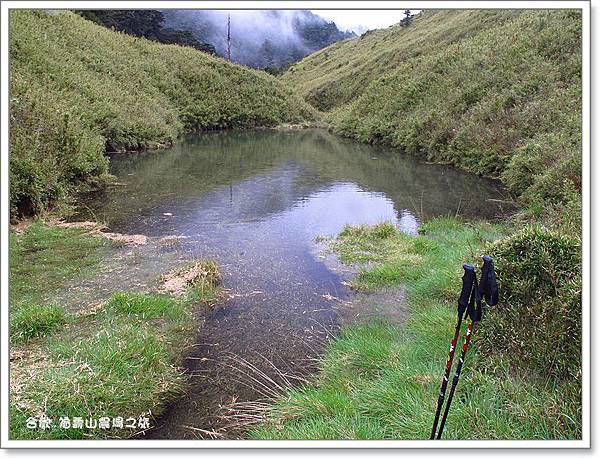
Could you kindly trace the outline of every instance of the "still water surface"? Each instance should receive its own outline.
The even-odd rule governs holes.
[[[236,438],[236,429],[227,429],[222,407],[234,400],[254,400],[261,397],[236,362],[240,356],[276,379],[279,375],[266,360],[271,361],[284,372],[298,373],[318,354],[321,342],[334,332],[352,307],[353,295],[345,284],[347,275],[320,256],[314,237],[335,235],[347,224],[371,224],[389,220],[408,233],[415,234],[423,218],[458,214],[471,218],[493,218],[502,214],[502,189],[494,182],[478,178],[444,166],[424,164],[389,149],[355,143],[315,128],[307,130],[219,132],[190,136],[166,151],[111,157],[112,172],[123,186],[112,187],[92,208],[97,218],[107,221],[112,231],[159,236],[173,235],[184,236],[182,248],[194,256],[214,258],[222,267],[224,284],[232,298],[205,315],[187,368],[193,378],[188,394],[167,409],[150,438],[211,438],[197,429],[216,431]]]

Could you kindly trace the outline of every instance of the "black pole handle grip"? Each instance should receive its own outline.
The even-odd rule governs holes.
[[[479,285],[479,291],[481,295],[485,300],[488,305],[492,306],[498,304],[499,298],[497,280],[492,258],[489,256],[482,256],[483,264],[481,271],[481,277]]]
[[[475,277],[473,290],[472,291],[468,307],[467,308],[467,314],[473,322],[481,321],[482,315],[482,296],[479,288],[480,286],[477,281],[477,278]]]
[[[463,264],[464,273],[462,279],[462,290],[458,302],[458,315],[460,319],[463,315],[468,305],[475,278],[475,270],[473,266],[469,264]]]

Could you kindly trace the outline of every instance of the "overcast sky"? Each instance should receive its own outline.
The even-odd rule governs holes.
[[[399,22],[404,17],[403,10],[312,10],[312,12],[329,20],[333,20],[340,29],[345,30],[351,30],[359,34],[369,29],[380,28],[384,28]]]

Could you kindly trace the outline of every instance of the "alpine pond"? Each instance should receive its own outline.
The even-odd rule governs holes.
[[[169,407],[157,421],[157,427],[144,437],[177,439],[238,437],[238,425],[227,416],[227,407],[241,401],[255,401],[269,395],[272,387],[305,374],[326,340],[342,322],[378,313],[347,286],[348,271],[323,251],[316,239],[335,236],[347,224],[373,224],[387,220],[409,233],[416,233],[422,219],[446,214],[491,219],[503,213],[503,189],[497,183],[439,165],[426,164],[384,148],[355,143],[319,129],[215,132],[189,136],[166,151],[114,155],[111,159],[111,170],[120,182],[88,205],[95,216],[115,231],[156,236],[180,236],[178,249],[197,257],[215,259],[221,266],[226,296],[220,305],[202,313],[202,322],[186,366],[191,381],[187,393]],[[390,308],[402,309],[401,298],[392,301]]]

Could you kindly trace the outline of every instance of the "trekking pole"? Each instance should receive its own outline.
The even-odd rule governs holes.
[[[474,281],[475,284],[472,290],[467,313],[471,319],[464,337],[464,342],[453,379],[447,402],[436,439],[441,439],[441,438],[446,421],[463,365],[465,356],[474,330],[474,326],[476,322],[480,321],[481,317],[481,296],[479,292],[479,289],[476,277]]]
[[[498,287],[494,268],[492,258],[488,256],[482,256],[483,264],[481,271],[481,281],[477,285],[477,278],[474,279],[475,286],[473,289],[467,312],[471,319],[465,335],[465,339],[450,391],[443,417],[440,425],[440,429],[437,435],[437,439],[441,439],[442,434],[456,387],[457,386],[467,349],[474,331],[474,327],[477,322],[481,321],[482,315],[482,299],[483,297],[487,305],[492,306],[497,304],[499,299]]]
[[[475,278],[475,274],[474,267],[469,264],[463,264],[464,273],[462,279],[462,290],[458,302],[458,317],[454,335],[450,347],[446,364],[445,371],[442,381],[438,399],[437,408],[435,414],[433,426],[431,432],[430,439],[435,439],[435,435],[441,410],[443,404],[448,383],[448,379],[452,365],[456,346],[460,333],[463,318],[469,302]]]

